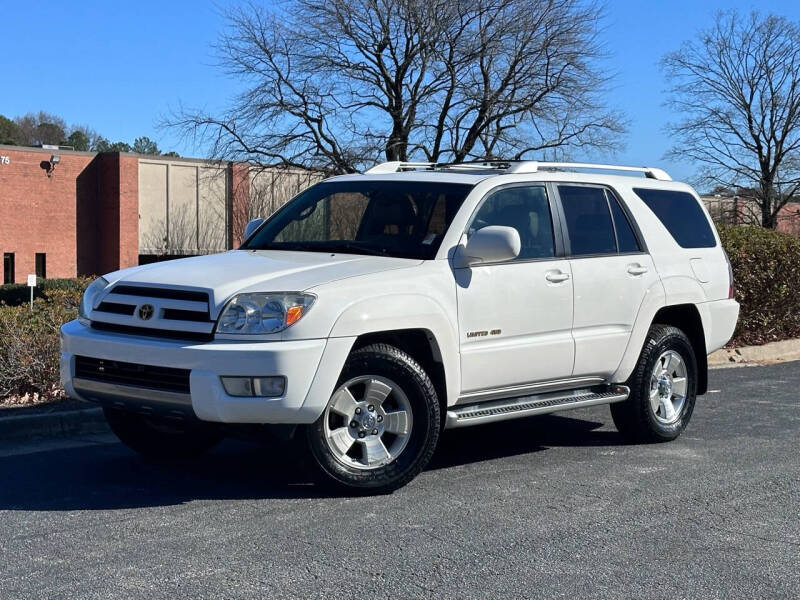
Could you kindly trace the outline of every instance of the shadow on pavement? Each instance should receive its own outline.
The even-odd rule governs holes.
[[[83,510],[120,509],[178,504],[193,500],[292,498],[318,498],[331,494],[326,489],[313,483],[310,466],[301,459],[290,445],[279,448],[280,456],[257,444],[228,440],[202,458],[193,461],[159,462],[147,461],[117,443],[82,446],[0,458],[0,510]],[[546,416],[446,432],[428,469],[435,470],[476,462],[537,452],[553,446],[591,446],[618,445],[622,443],[616,432],[596,431],[603,423],[557,416]]]
[[[444,431],[437,450],[427,470],[446,468],[460,465],[541,451],[551,447],[573,447],[612,446],[624,444],[623,440],[616,431],[595,431],[605,424],[599,422],[554,415],[547,415],[500,422],[482,426]]]

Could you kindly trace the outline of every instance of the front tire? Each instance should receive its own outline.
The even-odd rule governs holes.
[[[626,384],[632,391],[627,401],[610,405],[612,417],[620,433],[628,440],[639,442],[660,442],[675,440],[689,423],[695,405],[698,374],[696,358],[690,341],[683,331],[673,326],[654,324],[650,329],[636,368]]]
[[[144,456],[159,459],[180,459],[197,457],[221,441],[221,436],[207,424],[176,421],[143,415],[110,407],[104,407],[104,415],[111,429],[124,445]]]
[[[414,359],[398,348],[380,343],[359,348],[348,357],[341,376],[324,412],[316,422],[306,428],[306,437],[310,452],[316,464],[329,481],[346,488],[377,493],[388,493],[408,483],[425,467],[434,452],[439,436],[441,415],[436,391],[428,375]]]

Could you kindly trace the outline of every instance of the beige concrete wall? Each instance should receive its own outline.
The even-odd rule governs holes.
[[[253,166],[238,184],[247,190],[232,190],[232,171],[227,163],[189,159],[158,157],[139,157],[139,254],[193,255],[225,251],[236,235],[233,229],[256,217],[267,217],[301,191],[322,179],[317,173],[296,169],[263,169]],[[243,194],[250,202],[234,203],[232,197]]]
[[[198,188],[197,167],[191,165],[171,164],[167,166],[169,170],[168,220],[170,248],[175,248],[183,253],[194,254],[198,249]]]
[[[161,254],[166,246],[167,192],[167,164],[161,164],[144,162],[140,160],[139,165],[139,254]]]
[[[227,249],[227,190],[228,184],[227,165],[183,158],[139,158],[139,254],[161,254],[188,255],[223,251]]]
[[[260,217],[265,218],[270,215],[300,192],[321,180],[322,176],[314,172],[297,169],[278,169],[274,168],[260,169],[253,167],[250,174],[250,218]]]
[[[226,197],[228,184],[227,173],[216,167],[202,167],[198,168],[198,185],[200,202],[198,204],[198,216],[199,222],[198,229],[199,253],[209,253],[227,248],[228,232],[226,225]]]

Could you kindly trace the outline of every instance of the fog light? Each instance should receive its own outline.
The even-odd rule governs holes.
[[[255,396],[268,397],[274,397],[281,396],[284,394],[286,386],[286,381],[285,377],[279,376],[274,376],[272,377],[259,377],[253,378],[253,387]]]
[[[226,376],[220,378],[227,394],[231,396],[242,397],[276,397],[281,396],[285,393],[286,385],[286,378],[282,376],[258,377],[230,377]]]
[[[220,377],[227,394],[233,396],[253,396],[253,392],[252,379],[249,377]]]

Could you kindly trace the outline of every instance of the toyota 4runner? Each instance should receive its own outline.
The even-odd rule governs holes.
[[[111,428],[126,445],[148,456],[186,456],[201,453],[242,424],[288,424],[326,477],[347,487],[386,492],[406,484],[427,465],[442,430],[608,403],[614,423],[625,438],[653,442],[672,440],[682,432],[707,384],[707,354],[728,342],[739,316],[730,266],[705,208],[692,188],[653,168],[513,161],[461,164],[385,163],[361,174],[332,177],[305,190],[266,220],[251,221],[238,251],[129,268],[100,277],[85,291],[78,318],[62,327],[61,375],[68,395],[101,404]]]

